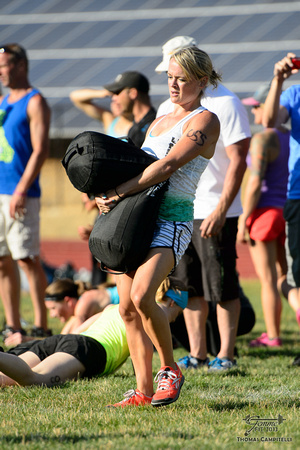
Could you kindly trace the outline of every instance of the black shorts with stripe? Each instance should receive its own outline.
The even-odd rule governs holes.
[[[82,376],[89,378],[103,373],[106,365],[106,352],[103,346],[93,338],[83,335],[70,334],[68,335],[56,335],[48,337],[42,340],[35,340],[21,344],[10,350],[9,353],[14,354],[18,356],[28,351],[30,351],[37,355],[41,361],[42,361],[52,354],[60,352],[66,353],[73,356],[83,364],[86,370]]]
[[[202,238],[199,229],[203,220],[194,220],[194,228],[191,242],[188,248],[172,276],[184,281],[190,297],[204,297],[206,301],[218,302],[233,300],[239,298],[239,288],[238,275],[236,271],[236,239],[238,218],[234,218],[227,218],[224,226],[219,234],[210,238]]]

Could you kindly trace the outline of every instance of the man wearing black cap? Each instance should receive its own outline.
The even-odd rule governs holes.
[[[128,133],[128,137],[133,141],[136,146],[141,147],[144,140],[148,127],[156,117],[156,112],[151,103],[149,95],[149,82],[147,78],[139,72],[133,71],[128,71],[121,74],[119,74],[113,82],[104,86],[105,89],[112,93],[115,101],[121,106],[123,111],[132,113],[134,118],[134,122]]]

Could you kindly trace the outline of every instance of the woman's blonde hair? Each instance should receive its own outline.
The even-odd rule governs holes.
[[[195,46],[190,47],[179,50],[172,55],[170,59],[174,58],[174,59],[180,66],[184,72],[186,77],[189,81],[192,79],[199,80],[204,77],[208,76],[208,84],[211,84],[215,89],[221,80],[221,75],[214,70],[213,65],[211,59],[207,53],[201,50]]]
[[[45,293],[45,300],[60,301],[64,300],[66,296],[78,299],[83,293],[91,288],[90,283],[87,283],[80,280],[74,281],[65,277],[64,279],[59,279],[53,282],[46,288]]]
[[[188,293],[185,284],[178,279],[171,276],[166,278],[161,284],[158,289],[155,298],[156,302],[166,302],[170,299],[174,300],[177,306],[178,306],[182,309],[186,308],[188,301]]]
[[[170,282],[169,278],[166,278],[161,284],[158,289],[156,293],[155,299],[157,302],[161,302],[165,300],[164,297],[166,293],[170,287]]]

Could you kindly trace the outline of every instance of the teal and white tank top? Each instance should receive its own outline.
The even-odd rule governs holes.
[[[210,160],[200,155],[179,169],[169,178],[169,185],[162,202],[159,213],[159,217],[165,220],[174,221],[192,221],[194,217],[194,202],[196,189],[201,176],[207,165]],[[142,145],[142,150],[161,159],[166,156],[171,149],[179,140],[182,137],[184,124],[188,121],[195,115],[203,112],[206,108],[200,107],[190,113],[164,134],[157,136],[153,136],[152,133],[155,128],[165,117],[164,115],[152,129]]]

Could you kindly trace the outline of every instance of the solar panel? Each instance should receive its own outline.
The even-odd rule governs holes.
[[[30,82],[42,91],[52,108],[51,136],[72,136],[86,127],[101,128],[101,124],[88,118],[70,103],[69,94],[72,90],[84,87],[98,87],[113,80],[117,74],[127,70],[138,70],[150,79],[152,103],[157,107],[168,95],[166,77],[155,73],[154,69],[161,59],[161,46],[170,38],[177,35],[192,35],[200,47],[210,54],[217,69],[223,73],[223,83],[241,97],[251,95],[259,85],[271,80],[274,63],[290,51],[300,54],[300,2],[257,1],[239,0],[137,0],[113,0],[109,2],[102,0],[30,0],[12,0],[8,2],[0,2],[0,43],[18,42],[27,49],[30,61]],[[293,78],[293,83],[297,80],[298,76]]]

